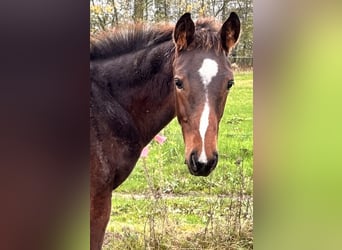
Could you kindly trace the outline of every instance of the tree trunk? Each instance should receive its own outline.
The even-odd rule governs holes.
[[[118,25],[118,19],[119,21],[118,16],[117,9],[116,7],[115,0],[112,0],[113,10],[114,11],[113,16],[114,14],[112,24],[114,25]]]
[[[143,21],[144,13],[144,1],[142,0],[135,0],[134,3],[134,8],[133,19],[135,23],[141,22]]]

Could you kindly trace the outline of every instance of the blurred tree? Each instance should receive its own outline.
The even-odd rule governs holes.
[[[92,33],[93,33],[100,30],[104,30],[108,27],[118,25],[119,21],[118,14],[116,5],[115,0],[96,1],[92,0],[91,0],[90,9],[90,29]]]
[[[144,10],[145,4],[144,0],[134,0],[134,7],[133,14],[132,19],[133,17],[134,22],[142,22],[144,19]]]
[[[136,0],[132,1],[128,0],[90,0],[90,32],[95,33],[99,31],[104,30],[117,25],[135,22],[148,22],[152,23],[166,21],[176,22],[181,15],[186,12],[191,12],[194,20],[200,17],[214,17],[218,20],[225,21],[231,11],[237,12],[241,20],[242,30],[238,46],[232,51],[231,60],[240,66],[245,67],[251,67],[253,64],[253,56],[252,52],[253,42],[253,4],[252,0],[202,0],[198,1],[194,0]]]

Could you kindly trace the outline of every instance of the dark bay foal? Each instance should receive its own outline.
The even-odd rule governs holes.
[[[218,163],[217,143],[218,129],[229,91],[234,83],[232,70],[227,55],[238,39],[240,32],[240,20],[233,12],[222,26],[211,20],[199,20],[194,24],[189,13],[185,13],[178,21],[175,27],[167,27],[149,28],[141,27],[109,33],[91,45],[90,60],[91,91],[90,95],[91,189],[91,250],[101,249],[105,231],[110,215],[112,190],[119,186],[129,175],[134,167],[144,146],[164,127],[176,116],[181,126],[185,145],[185,157],[190,173],[197,176],[208,176]]]

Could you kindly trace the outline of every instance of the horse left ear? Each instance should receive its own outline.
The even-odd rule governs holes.
[[[238,16],[235,12],[232,12],[229,17],[222,26],[220,33],[221,38],[222,48],[228,53],[231,48],[237,43],[240,33],[240,20]]]
[[[176,46],[177,51],[179,51],[187,48],[189,44],[193,41],[194,37],[195,27],[194,23],[191,18],[191,14],[190,13],[186,13],[180,17],[176,24],[173,35],[173,39]]]

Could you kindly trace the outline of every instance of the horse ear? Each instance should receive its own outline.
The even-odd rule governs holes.
[[[194,23],[191,18],[191,14],[190,13],[186,13],[180,17],[176,24],[173,35],[174,42],[178,51],[183,50],[181,49],[186,49],[189,44],[193,41],[194,37],[195,27]]]
[[[228,53],[231,48],[236,44],[240,34],[240,21],[238,15],[234,12],[232,12],[229,17],[222,26],[220,33],[221,38],[222,48]]]

